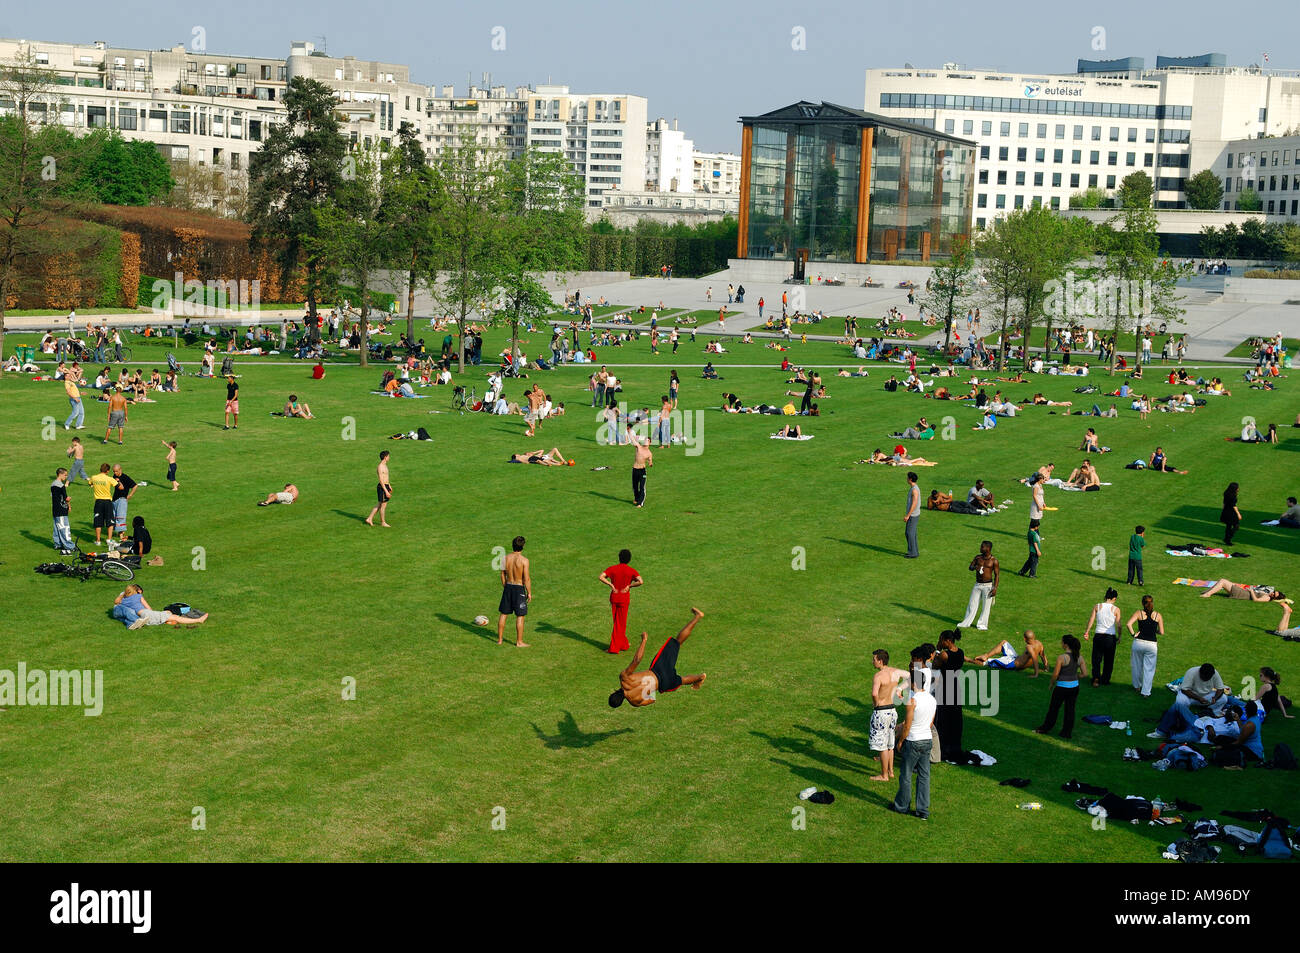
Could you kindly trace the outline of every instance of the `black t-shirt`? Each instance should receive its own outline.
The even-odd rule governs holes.
[[[146,555],[150,553],[152,546],[152,540],[151,535],[146,528],[140,527],[134,534],[132,540],[132,552],[138,555]]]
[[[227,387],[227,399],[232,400],[236,399],[238,392],[238,385],[234,382],[228,382]]]
[[[52,514],[54,517],[69,516],[69,505],[66,485],[57,481],[50,486],[52,501]]]
[[[123,473],[117,478],[118,483],[113,492],[113,500],[123,499],[127,497],[136,485],[136,481],[132,480],[127,474]]]

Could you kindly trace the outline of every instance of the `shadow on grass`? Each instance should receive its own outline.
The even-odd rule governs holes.
[[[608,644],[581,634],[572,630],[558,627],[548,622],[540,622],[535,628],[537,632],[555,634],[576,641],[588,644],[604,651],[608,650]]]
[[[556,734],[548,735],[535,722],[531,725],[542,745],[551,750],[574,749],[587,748],[615,736],[632,732],[631,728],[626,727],[610,731],[589,733],[584,732],[579,728],[573,715],[566,710],[556,725]]]
[[[1214,547],[1222,546],[1223,528],[1219,521],[1220,507],[1184,505],[1178,507],[1155,523],[1155,528],[1181,538],[1165,542],[1176,544],[1198,542]],[[1300,537],[1285,535],[1294,531],[1260,525],[1262,520],[1276,518],[1277,514],[1242,510],[1241,526],[1234,539],[1234,551],[1253,548],[1271,549],[1286,552],[1300,552]]]
[[[947,624],[952,623],[951,616],[933,611],[917,606],[912,606],[894,601],[893,605],[912,613],[928,616],[939,620]]]
[[[594,496],[605,499],[630,505],[634,502],[628,497],[618,496],[597,492],[599,491],[589,491],[588,494]]]
[[[444,623],[460,628],[478,637],[494,641],[494,632],[491,626],[480,627],[460,619],[456,619],[444,613],[439,613],[435,616]]]
[[[365,524],[365,516],[358,514],[338,509],[331,511],[340,516]]]
[[[873,545],[859,541],[840,538],[828,537],[824,537],[826,539],[844,544],[878,552],[887,555],[897,557],[902,557],[906,552],[905,548],[892,549]]]

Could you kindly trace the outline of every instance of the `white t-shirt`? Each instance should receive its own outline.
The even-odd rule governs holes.
[[[933,695],[926,691],[914,692],[912,697],[913,703],[912,720],[906,740],[911,741],[926,741],[932,739],[932,728],[936,707],[936,701]]]
[[[1096,606],[1096,634],[1116,634],[1116,625],[1118,618],[1118,611],[1115,605],[1105,602]]]

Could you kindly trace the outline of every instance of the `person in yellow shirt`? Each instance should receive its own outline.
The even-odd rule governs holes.
[[[112,538],[114,519],[112,496],[118,480],[111,474],[111,467],[107,462],[100,466],[99,472],[89,478],[93,494],[93,523],[96,546],[101,543],[101,532],[107,529],[110,540]]]

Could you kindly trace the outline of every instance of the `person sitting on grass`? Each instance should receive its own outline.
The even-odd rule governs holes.
[[[112,616],[120,620],[131,630],[139,629],[147,625],[195,625],[203,623],[208,617],[207,612],[197,616],[183,616],[164,610],[153,610],[143,596],[142,587],[132,582],[116,597],[112,611]]]
[[[1067,481],[1068,485],[1075,486],[1085,490],[1100,490],[1100,484],[1099,475],[1089,460],[1085,460],[1071,474]]]
[[[265,500],[258,503],[259,506],[266,506],[276,504],[292,504],[298,497],[298,490],[296,486],[292,484],[286,484],[283,491],[276,492],[269,494]]]
[[[294,417],[304,419],[314,419],[314,415],[311,412],[309,406],[304,403],[299,402],[296,394],[291,394],[286,402],[283,413],[287,417]]]
[[[1110,448],[1102,448],[1099,443],[1099,440],[1094,428],[1089,427],[1079,449],[1087,453],[1098,453],[1107,452]]]
[[[903,432],[890,434],[893,438],[908,439],[928,440],[933,438],[935,433],[934,427],[929,423],[925,417],[921,417],[915,425],[907,428]]]
[[[1217,594],[1222,593],[1230,598],[1260,602],[1275,601],[1285,601],[1286,597],[1284,593],[1270,586],[1264,585],[1247,585],[1234,583],[1225,578],[1217,581],[1214,585],[1201,595],[1202,598],[1208,598]]]
[[[1186,470],[1180,470],[1172,466],[1165,455],[1162,447],[1157,446],[1149,459],[1149,467],[1159,472],[1174,473],[1185,475],[1189,472]]]
[[[558,448],[553,448],[549,451],[540,450],[513,455],[508,459],[509,463],[532,464],[547,466],[567,466],[567,460]]]
[[[1040,666],[1045,674],[1048,669],[1045,659],[1045,649],[1032,630],[1026,630],[1024,634],[1025,648],[1023,652],[1018,653],[1009,641],[1003,640],[992,651],[967,659],[968,662],[986,667],[1007,670],[1022,670],[1032,667],[1033,671],[1031,677],[1038,677]]]
[[[702,379],[717,380],[720,378],[711,362],[706,362],[706,365],[702,372]]]
[[[733,393],[723,393],[722,397],[724,402],[722,408],[724,412],[733,413],[739,413],[743,411],[743,405],[741,399]]]

